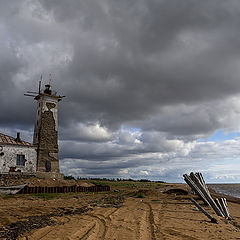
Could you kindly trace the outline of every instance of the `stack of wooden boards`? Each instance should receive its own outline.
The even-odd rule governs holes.
[[[213,200],[207,186],[201,173],[195,173],[191,172],[190,175],[184,174],[183,176],[185,181],[191,188],[202,200],[207,206],[211,206],[215,212],[218,216],[228,218],[226,219],[231,219],[230,216],[226,200],[225,198],[221,198]],[[197,204],[195,200],[191,198],[190,200],[207,216],[211,219],[214,223],[216,219],[215,219],[205,210],[198,204]]]

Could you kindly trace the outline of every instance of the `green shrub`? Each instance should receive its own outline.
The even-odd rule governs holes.
[[[75,178],[71,175],[69,176],[64,176],[64,180],[75,180]]]
[[[145,197],[143,193],[139,193],[137,196],[137,198],[144,198]]]

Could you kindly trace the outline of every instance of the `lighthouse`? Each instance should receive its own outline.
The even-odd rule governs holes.
[[[40,175],[44,175],[44,173],[49,173],[49,175],[58,177],[59,175],[60,177],[59,162],[58,133],[58,102],[62,100],[62,96],[57,96],[56,92],[53,92],[50,84],[46,84],[43,92],[39,90],[39,94],[33,98],[37,101],[37,110],[34,131],[33,139],[33,143],[36,148],[37,152],[37,171]]]

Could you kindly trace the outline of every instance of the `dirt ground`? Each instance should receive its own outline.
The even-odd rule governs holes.
[[[228,203],[231,216],[234,219],[230,221],[219,217],[208,207],[204,208],[217,219],[219,224],[212,223],[203,213],[199,212],[196,208],[188,199],[193,195],[179,195],[173,192],[168,194],[164,193],[166,190],[179,188],[187,190],[186,185],[179,184],[146,183],[132,182],[117,182],[113,183],[109,183],[112,191],[103,193],[78,193],[56,194],[36,194],[26,195],[4,196],[0,196],[0,239],[19,239],[38,240],[61,239],[116,240],[146,240],[167,239],[171,240],[178,239],[240,239],[240,201],[233,198],[228,198]],[[194,196],[194,197],[200,204],[203,203]]]

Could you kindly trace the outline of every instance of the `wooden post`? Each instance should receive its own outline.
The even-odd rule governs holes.
[[[202,173],[199,173],[202,180],[204,184],[205,188],[209,194],[210,194],[207,184],[206,184],[204,179],[202,175]]]
[[[231,220],[233,219],[230,217],[230,215],[228,205],[226,199],[227,198],[223,198],[226,208],[228,215],[228,219]]]
[[[194,182],[203,194],[205,198],[206,198],[208,202],[214,210],[218,216],[224,217],[223,213],[221,211],[216,204],[212,198],[211,195],[209,195],[199,181],[197,177],[193,174],[192,177],[194,180]]]
[[[220,203],[218,197],[217,199],[216,197],[215,202],[223,214],[225,215],[222,207]]]
[[[209,190],[207,186],[201,173],[199,172],[195,174],[197,176],[201,183],[204,187],[208,194],[210,194]]]
[[[226,199],[227,198],[223,198],[226,208],[226,209],[228,213],[229,218],[230,216],[228,206]]]
[[[198,187],[187,174],[182,175],[184,176],[184,179],[186,182],[196,193],[203,201],[207,206],[210,205],[207,200],[204,196],[203,194]]]
[[[217,223],[218,224],[217,220],[214,218],[203,208],[192,198],[190,198],[190,199],[197,208],[201,211],[210,219],[212,223]]]
[[[219,200],[223,210],[223,212],[226,218],[229,218],[230,217],[229,212],[225,203],[225,202],[224,198],[220,198]]]

